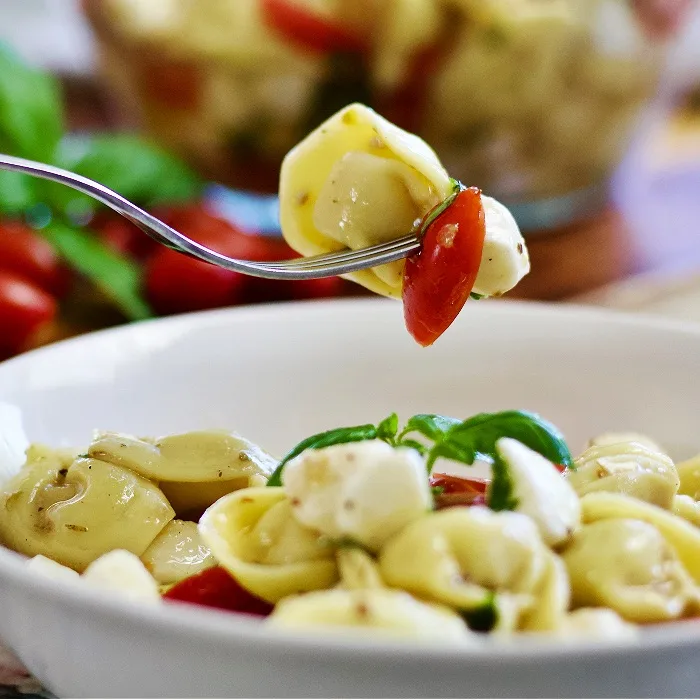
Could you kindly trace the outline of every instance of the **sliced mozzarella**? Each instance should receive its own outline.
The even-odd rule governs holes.
[[[535,522],[545,543],[552,546],[565,542],[580,524],[581,512],[579,499],[573,488],[562,476],[554,465],[541,455],[516,440],[509,438],[501,438],[497,443],[498,453],[507,465],[513,487],[513,496],[518,504],[515,510],[528,516]]]
[[[485,216],[486,233],[481,263],[473,291],[484,296],[500,296],[516,286],[521,279],[530,272],[529,256],[523,237],[517,224],[509,210],[503,204],[492,198],[482,194],[482,200]]]
[[[349,538],[375,551],[390,537],[409,523],[425,514],[431,508],[432,500],[426,468],[423,458],[415,450],[403,448],[396,449],[381,441],[377,440],[332,446],[318,450],[307,450],[289,463],[284,471],[284,488],[299,522],[332,538]]]
[[[137,556],[125,550],[113,550],[99,558],[89,565],[81,577],[83,581],[103,590],[112,591],[132,599],[155,602],[160,600],[159,586]]]

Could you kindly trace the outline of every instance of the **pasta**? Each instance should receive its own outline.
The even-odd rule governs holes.
[[[413,415],[402,430],[395,414],[377,424],[330,430],[302,441],[279,463],[240,436],[225,432],[204,431],[150,440],[103,432],[93,440],[87,454],[31,445],[25,463],[0,491],[0,540],[28,558],[28,571],[63,585],[88,586],[144,604],[167,598],[265,617],[270,629],[298,629],[310,634],[345,633],[397,640],[479,645],[486,634],[500,638],[548,635],[564,640],[589,639],[635,641],[642,626],[700,615],[700,504],[689,495],[676,493],[693,469],[678,470],[650,439],[632,433],[601,436],[575,460],[558,429],[532,413],[505,411],[461,420],[432,414]],[[196,520],[177,519],[167,494],[156,483],[178,485],[185,501],[187,484],[193,485],[201,504],[216,498]],[[492,468],[487,481],[454,474],[430,475],[437,458],[468,465],[478,459]],[[218,472],[230,491],[217,498]],[[239,460],[241,449],[252,457]]]
[[[613,609],[626,619],[633,622],[654,622],[678,618],[696,607],[698,593],[693,581],[671,546],[654,526],[640,520],[631,519],[621,514],[613,518],[595,521],[583,527],[563,554],[571,583],[572,601],[575,606],[601,606]]]
[[[686,495],[696,500],[700,500],[700,455],[678,464],[677,469],[680,481],[679,494]]]
[[[174,512],[157,486],[130,470],[95,459],[79,457],[71,461],[70,455],[37,446],[29,451],[27,464],[19,474],[6,484],[0,495],[0,538],[7,546],[30,556],[41,554],[78,571],[84,570],[92,561],[114,549],[125,549],[139,557],[174,516]]]
[[[156,481],[178,516],[187,518],[193,514],[198,515],[224,495],[247,486],[262,486],[278,462],[259,447],[238,435],[227,431],[198,431],[168,437],[151,439],[106,432],[98,433],[88,449],[88,454],[107,462],[128,468],[145,477]]]
[[[280,179],[280,218],[283,235],[292,248],[305,255],[314,255],[348,248],[356,249],[398,238],[411,232],[426,214],[454,192],[454,185],[432,149],[421,139],[398,128],[364,105],[353,104],[340,111],[320,126],[288,154],[282,165]],[[529,260],[524,242],[516,223],[505,207],[489,197],[482,197],[486,221],[486,236],[478,275],[472,291],[483,296],[500,295],[512,288],[529,270]],[[400,261],[347,275],[352,279],[375,292],[388,296],[401,297],[404,262]]]
[[[567,473],[567,479],[581,497],[589,493],[604,491],[626,494],[664,508],[670,508],[679,487],[680,481],[678,473],[671,459],[664,454],[653,449],[649,445],[635,442],[596,445],[588,449],[575,460],[576,469]]]
[[[388,585],[404,589],[418,596],[464,610],[475,610],[491,599],[493,593],[517,595],[524,609],[531,604],[534,592],[540,583],[547,564],[547,554],[536,527],[530,519],[517,513],[494,513],[485,507],[474,507],[466,509],[450,509],[430,514],[409,525],[400,533],[386,543],[379,556],[380,573]]]
[[[250,488],[238,491],[223,498],[208,510],[200,520],[199,529],[204,541],[220,564],[230,571],[240,583],[257,596],[267,601],[274,603],[291,594],[325,588],[336,582],[338,575],[333,549],[325,543],[322,536],[298,523],[293,516],[293,510],[282,488]]]
[[[161,532],[148,547],[141,557],[141,561],[159,584],[164,585],[171,584],[201,572],[216,565],[216,561],[210,550],[203,542],[199,533],[197,523],[173,519]]]

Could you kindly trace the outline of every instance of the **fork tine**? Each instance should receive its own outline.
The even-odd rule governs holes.
[[[367,248],[355,250],[345,250],[327,254],[278,262],[262,263],[266,268],[283,270],[296,269],[318,269],[345,263],[356,263],[361,260],[370,261],[376,257],[394,252],[412,251],[419,247],[419,240],[415,235],[405,236],[405,237]]]

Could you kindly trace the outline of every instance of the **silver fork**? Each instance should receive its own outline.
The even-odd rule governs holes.
[[[88,178],[54,166],[7,155],[0,154],[0,169],[24,173],[65,185],[83,193],[103,203],[129,220],[158,242],[181,253],[224,268],[252,276],[270,279],[313,279],[345,274],[400,260],[420,250],[420,239],[415,233],[381,244],[357,250],[345,250],[317,256],[274,262],[251,261],[232,258],[205,247],[177,231],[112,190]]]

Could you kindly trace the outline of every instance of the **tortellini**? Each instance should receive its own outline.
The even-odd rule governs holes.
[[[297,629],[315,629],[322,627],[358,628],[403,640],[433,640],[437,642],[452,642],[463,643],[475,638],[459,615],[445,606],[423,603],[404,591],[384,589],[348,590],[335,589],[313,592],[285,599],[276,606],[268,624],[277,627],[291,627]]]
[[[696,526],[700,528],[700,503],[689,496],[685,495],[680,495],[675,497],[671,509],[674,514],[686,520]]]
[[[562,555],[568,571],[571,584],[573,606],[581,607],[598,606],[612,608],[628,621],[640,623],[677,619],[696,607],[698,593],[693,581],[671,546],[657,529],[647,522],[623,517],[616,517],[587,524],[578,532]]]
[[[669,457],[641,443],[622,443],[595,445],[584,452],[575,460],[575,470],[566,471],[566,477],[579,496],[598,491],[616,492],[629,495],[667,509],[671,507],[674,497],[678,491],[680,481],[675,465]]]
[[[567,570],[562,560],[555,554],[548,551],[548,559],[540,587],[536,592],[536,598],[531,609],[526,612],[520,624],[520,628],[525,631],[550,632],[557,629],[561,626],[569,608],[571,599],[570,583]]]
[[[687,495],[691,497],[695,500],[700,500],[700,455],[680,463],[676,466],[680,481],[679,493],[682,495]]]
[[[7,483],[0,496],[0,539],[7,546],[29,556],[41,554],[80,572],[99,556],[120,547],[139,557],[160,532],[174,518],[174,513],[160,489],[150,481],[127,469],[92,458],[79,457],[71,461],[69,455],[37,446],[29,450],[27,463],[19,474]]]
[[[364,105],[354,103],[335,114],[289,152],[282,164],[280,180],[280,218],[283,235],[292,248],[305,255],[314,255],[348,248],[355,249],[395,239],[410,233],[425,215],[453,192],[453,184],[434,151],[421,139],[397,127]],[[503,205],[487,197],[482,197],[485,215],[486,235],[481,265],[473,291],[484,296],[501,294],[512,288],[529,270],[529,259],[523,238],[514,219]],[[380,294],[397,297],[401,295],[404,263],[400,261],[347,275],[351,279]]]
[[[249,591],[260,598],[272,603],[292,594],[330,587],[338,580],[338,573],[333,549],[327,539],[318,533],[305,527],[294,518],[292,507],[282,488],[246,488],[225,496],[205,512],[199,523],[199,530],[205,543],[219,562]]]
[[[284,488],[291,504],[295,518],[301,523],[331,538],[339,539],[348,538],[375,551],[389,538],[409,523],[423,516],[433,506],[425,461],[416,450],[405,448],[395,449],[380,439],[361,442],[337,445],[317,450],[307,450],[286,465],[284,475]]]
[[[130,469],[147,478],[157,481],[179,517],[187,517],[201,512],[223,496],[233,491],[250,486],[263,486],[278,462],[258,446],[233,432],[211,430],[192,432],[153,439],[108,432],[98,433],[88,449],[90,456]]]
[[[700,529],[681,518],[661,508],[621,494],[605,493],[596,493],[585,496],[582,501],[583,522],[593,522],[604,519],[627,518],[637,519],[653,525],[673,547],[689,573],[700,583]]]
[[[407,590],[417,596],[467,611],[478,609],[490,600],[494,594],[513,598],[523,610],[529,607],[546,571],[548,560],[547,551],[532,520],[526,516],[510,512],[496,513],[483,506],[452,508],[429,514],[409,525],[385,544],[379,555],[380,574],[387,585]]]
[[[209,549],[202,540],[196,523],[187,521],[172,520],[155,539],[140,558],[152,576],[162,585],[172,584],[190,576],[200,573],[206,569],[216,565],[216,560]]]

